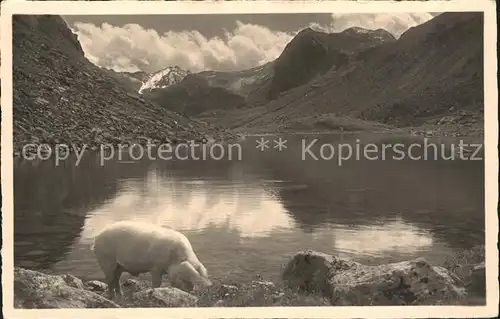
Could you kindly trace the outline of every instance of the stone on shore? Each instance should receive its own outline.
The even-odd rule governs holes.
[[[127,297],[130,297],[137,292],[144,290],[146,290],[152,288],[150,282],[146,282],[137,279],[129,278],[121,282],[123,294]],[[164,284],[166,283],[161,283]],[[161,288],[164,286],[160,287]]]
[[[285,268],[283,275],[283,280],[288,287],[296,290],[322,294],[330,299],[333,305],[346,306],[387,305],[403,305],[442,304],[453,303],[466,297],[466,292],[462,282],[459,278],[444,268],[430,265],[426,260],[420,258],[413,260],[376,266],[368,266],[352,261],[313,251],[304,251],[296,254]]]
[[[282,279],[289,288],[302,292],[317,293],[321,293],[327,296],[331,295],[332,280],[338,270],[345,269],[350,269],[358,265],[356,263],[346,260],[339,259],[330,255],[313,251],[304,251],[296,254],[287,265],[283,272]]]
[[[152,308],[161,307],[195,307],[197,304],[197,298],[190,294],[179,289],[171,287],[162,287],[164,288],[159,288],[143,290],[136,293],[132,296],[132,302],[135,307],[141,307],[145,308],[154,307]]]
[[[16,267],[14,273],[14,300],[15,308],[107,308],[130,307],[195,307],[199,299],[190,293],[171,287],[162,287],[153,289],[144,281],[133,279],[127,279],[122,282],[122,290],[123,296],[119,296],[113,301],[107,299],[107,284],[96,280],[88,281],[84,283],[79,279],[71,275],[49,275],[34,271]]]
[[[93,292],[83,289],[84,285],[80,280],[70,275],[57,276],[44,274],[39,272],[20,268],[14,268],[14,307],[17,308],[105,308],[118,308],[119,305]]]
[[[108,301],[107,284],[94,280],[85,282],[71,275],[49,275],[34,271],[16,267],[14,271],[14,308],[74,308],[161,307],[194,307],[311,306],[432,305],[460,304],[475,305],[485,304],[484,292],[485,276],[485,266],[480,257],[461,268],[439,267],[430,265],[426,260],[419,258],[412,260],[375,266],[370,266],[323,253],[308,250],[297,253],[287,264],[281,277],[285,286],[268,281],[260,280],[242,284],[229,285],[218,282],[206,290],[187,292],[171,287],[167,280],[163,281],[161,287],[152,289],[150,280],[143,280],[139,278],[130,278],[122,280],[122,295]],[[462,272],[458,274],[453,269],[458,268]]]
[[[93,280],[85,282],[84,287],[87,290],[95,292],[106,292],[108,288],[107,284],[96,280]]]

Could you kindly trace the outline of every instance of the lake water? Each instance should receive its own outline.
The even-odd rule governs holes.
[[[416,141],[397,136],[344,134],[338,135],[279,136],[287,140],[286,149],[275,149],[274,136],[264,136],[270,148],[262,152],[256,148],[258,137],[248,137],[240,143],[240,161],[237,148],[225,148],[226,156],[221,160],[151,160],[146,158],[131,163],[125,153],[122,160],[108,160],[101,166],[98,154],[87,154],[77,166],[73,157],[56,167],[53,161],[15,161],[14,183],[15,191],[15,265],[57,274],[68,273],[87,279],[103,279],[102,274],[90,249],[93,238],[103,227],[118,220],[135,219],[172,227],[185,233],[212,277],[230,283],[248,282],[259,275],[266,279],[276,280],[285,264],[297,250],[311,249],[346,257],[368,264],[397,261],[422,256],[435,263],[441,263],[445,256],[455,251],[484,243],[484,161],[434,159],[430,151],[427,160],[393,160],[391,151],[386,151],[386,159],[371,160],[362,158],[346,160],[339,165],[338,158],[313,160],[310,156],[301,159],[301,143],[308,145],[315,138],[319,139],[311,151],[319,157],[320,144],[334,143],[356,144],[356,138],[363,143],[403,143],[407,146]],[[323,157],[329,156],[329,147],[324,147]],[[413,157],[423,149],[413,148]],[[227,159],[231,149],[233,158]]]

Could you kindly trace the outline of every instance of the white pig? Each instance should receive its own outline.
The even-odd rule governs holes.
[[[208,278],[207,270],[196,256],[188,239],[180,232],[143,222],[129,221],[119,221],[107,227],[95,237],[92,248],[99,264],[104,273],[108,286],[110,298],[114,298],[115,292],[121,296],[120,279],[122,272],[128,272],[133,276],[137,276],[142,273],[151,273],[153,289],[161,286],[162,275],[166,273],[172,285],[183,290],[190,291],[196,286],[210,286],[211,282]]]

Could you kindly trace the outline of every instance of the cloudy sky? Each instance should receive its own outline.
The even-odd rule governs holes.
[[[194,72],[205,70],[236,70],[254,67],[275,59],[298,31],[308,26],[321,31],[338,32],[353,26],[358,26],[370,29],[383,28],[398,37],[410,27],[426,22],[436,14],[428,13],[364,14],[324,14],[314,14],[208,15],[165,15],[129,16],[123,15],[67,16],[63,17],[72,29],[77,34],[88,59],[97,65],[119,71],[142,71],[153,72],[171,65],[176,65]]]

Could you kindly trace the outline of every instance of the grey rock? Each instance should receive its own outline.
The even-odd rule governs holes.
[[[197,303],[197,297],[194,296],[177,288],[165,287],[163,288],[159,288],[143,290],[136,293],[132,296],[133,303],[135,307],[142,307],[146,308],[151,307],[195,307]]]
[[[96,292],[106,292],[108,287],[108,285],[107,284],[100,281],[95,280],[91,280],[84,283],[84,285],[85,289]]]
[[[50,103],[49,101],[40,97],[37,97],[34,101],[35,105],[46,105]]]
[[[298,252],[288,264],[283,273],[283,279],[288,287],[307,292],[321,294],[329,298],[334,305],[351,306],[382,305],[402,305],[446,303],[447,300],[457,300],[464,299],[467,295],[463,284],[460,279],[442,267],[432,266],[422,258],[408,261],[377,266],[368,266],[352,261],[313,251]]]
[[[60,276],[47,275],[39,272],[16,267],[14,270],[14,308],[100,308],[118,308],[119,305],[93,292],[83,289],[83,285],[81,281],[70,275]]]
[[[260,288],[268,290],[274,290],[276,289],[276,285],[272,282],[266,281],[253,281],[251,285],[252,285],[253,288]]]
[[[69,274],[66,274],[61,276],[68,286],[80,289],[84,289],[84,285],[82,281],[78,278],[74,276]]]
[[[151,286],[144,281],[139,280],[130,278],[122,282],[122,284],[124,291],[132,293],[151,288]]]
[[[355,265],[356,263],[342,260],[330,255],[318,252],[308,250],[306,251],[297,253],[287,265],[283,272],[282,278],[286,285],[292,289],[301,291],[322,293],[326,295],[331,295],[331,282],[337,269],[348,269]]]
[[[219,289],[219,295],[225,297],[236,294],[238,291],[239,290],[237,286],[231,285],[222,284]]]

